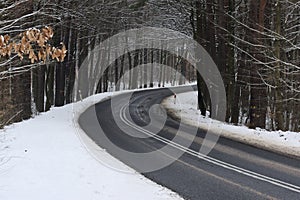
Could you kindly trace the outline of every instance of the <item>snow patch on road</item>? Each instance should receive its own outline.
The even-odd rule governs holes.
[[[84,138],[82,133],[74,124],[80,113],[90,106],[99,101],[109,97],[113,93],[106,93],[87,98],[83,101],[76,104],[72,104],[59,108],[52,108],[48,113],[43,113],[33,119],[28,120],[5,127],[5,129],[0,131],[0,199],[11,200],[63,200],[70,199],[75,200],[92,199],[110,200],[155,199],[168,200],[183,199],[175,193],[147,179],[132,169],[132,173],[124,173],[114,170],[99,162],[95,159],[85,143],[89,138]],[[118,165],[126,171],[130,168],[111,156],[104,150],[94,144],[93,150],[98,152],[98,156],[102,156],[101,161],[106,160]],[[73,112],[72,106],[76,106],[77,113]],[[93,144],[90,140],[88,144]]]
[[[197,92],[189,92],[185,93],[177,94],[176,103],[174,101],[174,97],[172,96],[164,100],[162,104],[168,111],[172,115],[177,118],[180,118],[184,123],[195,126],[202,128],[200,129],[208,130],[208,128],[213,132],[218,133],[219,128],[222,127],[222,136],[241,142],[252,145],[279,153],[299,157],[300,159],[300,133],[293,132],[273,131],[268,131],[260,129],[253,130],[245,126],[236,126],[211,119],[207,117],[202,117],[199,110],[197,110]]]

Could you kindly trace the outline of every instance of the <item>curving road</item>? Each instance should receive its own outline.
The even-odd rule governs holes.
[[[221,137],[212,151],[205,157],[198,154],[201,144],[206,134],[203,130],[197,130],[197,135],[187,150],[180,144],[174,144],[166,151],[160,151],[166,144],[170,144],[170,140],[174,139],[180,125],[183,131],[180,136],[182,143],[190,139],[194,128],[181,123],[165,115],[163,110],[158,105],[165,98],[173,94],[169,89],[160,89],[135,92],[131,97],[129,106],[124,100],[127,96],[123,94],[114,97],[113,110],[111,99],[106,100],[91,107],[79,117],[79,124],[89,137],[115,157],[138,171],[142,171],[144,176],[178,193],[185,199],[199,200],[204,199],[224,200],[231,199],[281,199],[296,200],[300,199],[300,160],[286,157]],[[153,158],[155,162],[167,163],[176,153],[181,152],[182,156],[166,167],[152,172],[143,172],[143,169],[149,166],[148,162],[142,160],[138,161],[127,155],[125,151],[140,154],[156,151],[160,153]],[[145,127],[150,123],[149,111],[159,116],[156,121],[166,120],[161,130],[155,134]],[[186,91],[185,87],[173,89],[178,93]]]

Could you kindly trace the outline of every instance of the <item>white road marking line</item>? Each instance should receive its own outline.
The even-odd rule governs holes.
[[[120,119],[127,125],[143,133],[156,139],[157,140],[162,142],[196,157],[216,165],[239,173],[256,179],[264,181],[283,188],[299,193],[300,193],[300,186],[295,185],[276,179],[257,173],[237,166],[231,164],[214,158],[206,155],[200,154],[200,153],[183,146],[167,139],[160,136],[152,133],[149,131],[138,126],[127,119],[125,111],[127,105],[125,105],[121,108],[120,113]]]

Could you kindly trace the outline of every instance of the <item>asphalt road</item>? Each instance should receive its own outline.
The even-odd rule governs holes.
[[[86,112],[82,114],[79,120],[80,125],[90,138],[112,155],[136,170],[141,171],[144,176],[178,193],[185,199],[197,200],[208,199],[219,200],[248,199],[275,199],[300,200],[300,160],[283,156],[275,153],[263,150],[225,138],[220,137],[214,149],[206,156],[197,155],[206,134],[203,130],[197,130],[196,135],[188,149],[181,148],[186,144],[195,128],[183,124],[165,115],[164,110],[157,106],[165,98],[173,94],[169,89],[160,89],[136,92],[131,96],[129,105],[123,100],[127,98],[125,93],[114,97],[113,102],[109,99],[90,107]],[[145,137],[157,130],[146,127],[150,122],[156,120],[150,117],[149,111],[155,115],[158,121],[165,120],[163,127],[159,127],[160,131],[150,137]],[[180,126],[181,131],[179,143],[173,145],[164,152],[163,148],[175,137]],[[154,166],[171,162],[174,156],[182,152],[181,156],[169,165],[155,171],[150,170]],[[154,151],[158,154],[144,160],[137,156],[137,160],[131,155],[143,155]],[[185,91],[185,88],[177,88],[176,93]],[[145,172],[145,168],[150,171]]]

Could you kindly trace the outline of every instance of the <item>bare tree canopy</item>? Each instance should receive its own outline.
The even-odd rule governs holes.
[[[261,128],[299,131],[300,87],[300,14],[300,2],[295,0],[167,0],[75,0],[0,0],[0,85],[2,89],[0,96],[0,124],[26,119],[39,112],[47,111],[53,106],[60,106],[72,102],[74,98],[72,92],[80,66],[86,57],[90,58],[90,71],[86,76],[92,75],[93,65],[97,65],[113,53],[114,45],[96,55],[92,54],[93,49],[104,40],[122,31],[145,26],[167,28],[178,31],[193,38],[205,48],[219,68],[225,84],[227,96],[227,106],[226,121],[235,124],[245,124],[252,128]],[[198,80],[199,98],[199,107],[203,113],[210,108],[210,100],[203,79],[190,64],[170,53],[151,48],[151,44],[147,44],[150,48],[127,53],[116,60],[98,81],[97,92],[106,92],[112,88],[117,90],[141,87],[153,87],[154,82],[158,82],[161,87],[167,83],[184,84],[184,80],[177,80],[177,73],[183,74],[190,81]],[[145,67],[132,71],[136,66],[155,62],[170,66],[177,72],[169,73],[167,68],[149,70]],[[37,30],[40,30],[41,39],[37,38]],[[20,49],[22,45],[27,45],[26,51]],[[52,32],[56,33],[50,39],[48,34]],[[48,57],[55,61],[45,62]],[[125,39],[118,42],[133,42]],[[184,46],[177,51],[186,51]],[[137,82],[131,77],[139,77]],[[94,61],[95,56],[102,58]]]

